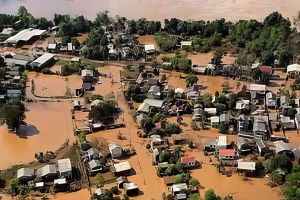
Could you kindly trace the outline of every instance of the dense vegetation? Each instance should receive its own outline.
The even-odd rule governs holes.
[[[187,40],[192,41],[192,46],[187,46],[183,48],[189,51],[206,52],[220,48],[238,54],[238,63],[243,65],[252,63],[258,58],[262,64],[269,65],[277,65],[284,67],[291,63],[294,55],[299,53],[299,37],[295,29],[292,29],[290,20],[285,18],[279,13],[274,12],[268,16],[261,22],[254,19],[248,20],[241,20],[235,23],[229,22],[222,18],[212,21],[205,21],[201,20],[197,21],[186,21],[175,18],[165,19],[163,28],[160,21],[151,21],[144,18],[136,20],[129,20],[124,17],[117,16],[112,18],[107,11],[99,12],[93,22],[81,16],[72,19],[69,15],[55,14],[53,22],[43,18],[35,18],[27,11],[25,7],[21,6],[16,16],[2,14],[0,17],[0,28],[11,25],[18,30],[23,28],[34,27],[45,29],[54,25],[59,26],[59,35],[63,37],[73,37],[81,33],[90,32],[83,55],[89,58],[104,60],[108,58],[108,53],[107,44],[110,42],[106,36],[105,31],[117,31],[132,35],[136,34],[140,35],[155,34],[156,41],[161,50],[165,52],[173,52],[180,47],[180,41]],[[121,38],[117,38],[115,46],[122,44]],[[138,49],[134,49],[135,55],[139,55]],[[295,25],[299,24],[297,18],[295,21]],[[130,42],[136,42],[132,37]]]
[[[23,103],[19,100],[9,100],[4,104],[0,105],[0,117],[5,119],[5,121],[9,129],[14,130],[18,129],[22,123],[25,118],[24,111],[25,113],[25,107]]]

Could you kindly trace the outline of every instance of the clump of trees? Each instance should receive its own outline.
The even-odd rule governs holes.
[[[89,114],[89,118],[94,120],[95,121],[102,122],[106,122],[111,120],[118,111],[118,110],[117,106],[115,102],[109,101],[104,100],[104,101],[97,105],[92,107],[90,112]]]
[[[13,130],[17,130],[21,125],[22,124],[24,119],[25,119],[25,107],[23,103],[19,100],[8,100],[8,101],[0,106],[0,117],[5,119],[5,121],[9,129]]]
[[[179,54],[173,57],[165,57],[162,59],[166,62],[170,62],[171,64],[170,66],[166,66],[167,71],[168,70],[172,70],[184,72],[189,72],[191,68],[191,60],[186,57]]]
[[[285,174],[289,174],[292,170],[293,168],[293,164],[291,160],[288,156],[284,155],[276,155],[276,156],[269,158],[271,159],[266,160],[264,164],[265,168],[265,170],[267,173],[271,173],[279,169],[283,171]]]
[[[300,167],[299,165],[295,165],[293,168],[292,172],[288,175],[287,174],[286,181],[286,186],[284,190],[284,194],[287,199],[288,200],[296,200],[300,198]]]
[[[188,76],[187,74],[186,80],[186,84],[187,86],[191,86],[197,83],[198,81],[198,77],[197,76],[193,74],[189,74]]]
[[[65,64],[61,67],[61,73],[63,76],[67,76],[68,75],[80,73],[81,70],[84,69],[84,65],[80,63],[76,62],[75,63],[71,63]]]

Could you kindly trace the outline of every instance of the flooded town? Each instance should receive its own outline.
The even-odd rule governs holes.
[[[65,1],[50,0],[12,1],[0,0],[0,200],[44,200],[48,199],[67,200],[214,200],[300,200],[300,5],[298,1],[229,1],[142,1],[92,0],[84,5],[79,0]]]

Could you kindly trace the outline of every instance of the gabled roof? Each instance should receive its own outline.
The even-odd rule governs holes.
[[[61,159],[57,161],[58,165],[58,170],[60,173],[67,172],[68,172],[72,171],[72,167],[70,158],[65,158],[67,159]]]
[[[190,163],[195,162],[195,157],[193,156],[184,156],[182,157],[181,158],[181,163],[185,164],[189,164]]]
[[[254,162],[250,162],[240,161],[238,162],[238,166],[237,168],[241,170],[248,170],[255,171],[256,167],[256,163]]]
[[[224,156],[235,156],[235,149],[220,149],[219,152],[219,156],[223,157]]]
[[[275,147],[275,151],[277,154],[283,151],[291,151],[291,148],[284,142],[280,140],[281,141],[278,141],[274,142]]]
[[[33,177],[34,175],[34,169],[28,168],[22,168],[18,170],[17,171],[17,176],[18,180],[20,178],[29,177]]]
[[[42,177],[50,174],[55,174],[57,173],[57,169],[56,165],[47,165],[43,167],[38,169],[37,170],[37,175],[38,177]]]
[[[115,172],[120,172],[127,171],[131,169],[131,167],[128,161],[124,161],[126,162],[122,162],[120,163],[114,164]]]
[[[265,92],[266,90],[266,85],[258,84],[251,84],[249,88],[250,91],[261,91]]]
[[[149,104],[150,108],[151,107],[161,108],[163,104],[164,101],[163,100],[151,99],[145,99],[144,102],[145,103]]]
[[[50,53],[44,53],[44,54],[35,60],[30,64],[35,65],[37,65],[39,67],[44,64],[50,60],[54,58],[55,55]]]

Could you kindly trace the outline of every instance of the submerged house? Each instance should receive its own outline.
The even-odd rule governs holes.
[[[109,151],[112,157],[113,158],[117,158],[122,157],[123,153],[123,151],[122,147],[113,143],[114,144],[109,144]]]
[[[70,158],[65,158],[67,159],[61,159],[57,161],[58,166],[58,170],[60,178],[62,178],[71,179],[72,177],[72,166]]]
[[[44,54],[32,62],[31,65],[34,69],[39,69],[39,70],[46,67],[49,67],[52,62],[54,61],[55,55],[50,53],[44,53]]]
[[[48,180],[52,179],[53,180],[57,178],[58,178],[57,168],[55,164],[54,166],[53,164],[51,165],[47,165],[41,168],[37,169],[36,175],[38,176],[36,177],[40,177],[44,180]]]
[[[35,170],[30,168],[22,168],[18,170],[17,171],[17,179],[18,179],[23,182],[24,181],[29,181],[34,179],[35,175]]]
[[[112,170],[116,176],[127,175],[129,175],[131,171],[132,168],[131,167],[128,161],[123,162],[119,163],[113,165],[113,170]]]

